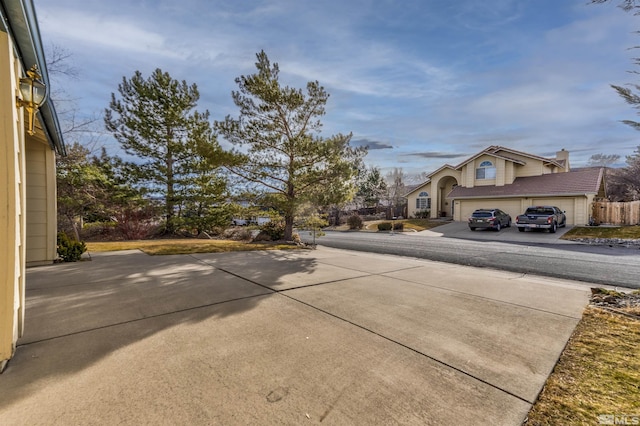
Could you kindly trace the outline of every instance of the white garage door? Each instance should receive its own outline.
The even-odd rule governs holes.
[[[485,199],[483,200],[460,200],[460,209],[461,215],[460,220],[465,221],[470,217],[474,210],[487,208],[497,208],[502,210],[511,215],[514,220],[517,215],[522,214],[522,203],[520,199]]]
[[[559,208],[565,212],[567,219],[567,225],[575,225],[575,198],[562,198],[558,197],[558,198],[532,199],[532,205],[540,205],[555,206]]]

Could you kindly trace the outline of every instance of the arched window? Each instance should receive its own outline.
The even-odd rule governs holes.
[[[491,161],[484,161],[480,163],[479,168],[476,168],[476,179],[496,179],[496,169]]]
[[[426,210],[431,208],[431,199],[429,196],[428,192],[425,191],[421,191],[418,196],[416,200],[416,210]]]

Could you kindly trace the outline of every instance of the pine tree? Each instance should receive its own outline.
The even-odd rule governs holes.
[[[285,240],[291,240],[294,220],[298,207],[309,201],[319,205],[333,204],[352,197],[355,192],[354,178],[356,171],[355,166],[365,153],[364,149],[349,147],[351,136],[339,134],[326,138],[320,137],[321,123],[319,118],[325,114],[325,106],[329,95],[317,81],[307,83],[306,91],[281,85],[279,81],[279,68],[277,63],[272,64],[263,50],[257,54],[257,73],[235,79],[240,91],[232,91],[233,101],[240,110],[239,118],[226,117],[224,121],[214,123],[216,130],[237,148],[229,152],[226,167],[235,174],[262,187],[265,192],[270,192],[285,220]]]
[[[206,143],[211,149],[216,150],[218,146],[209,123],[209,112],[201,113],[194,110],[199,99],[197,86],[174,80],[169,74],[156,69],[146,81],[138,70],[130,80],[124,78],[118,88],[120,99],[113,94],[109,107],[105,112],[105,123],[107,128],[120,143],[125,152],[140,159],[131,168],[132,176],[137,183],[144,185],[159,197],[163,202],[167,233],[175,233],[186,190],[194,184],[193,177],[199,174],[198,166],[201,160],[198,156],[195,148],[197,144]],[[214,161],[209,161],[214,169],[218,164]],[[221,192],[209,195],[222,197]],[[216,192],[221,189],[216,185]]]

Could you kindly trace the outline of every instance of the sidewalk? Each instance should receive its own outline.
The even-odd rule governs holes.
[[[0,379],[0,418],[4,424],[319,424],[464,424],[521,425],[587,305],[590,288],[578,283],[415,259],[321,248],[317,250],[254,252],[151,257],[137,251],[95,254],[92,261],[28,269],[26,331],[15,356]]]

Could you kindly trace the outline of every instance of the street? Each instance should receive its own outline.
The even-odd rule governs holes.
[[[439,237],[407,233],[383,233],[326,231],[326,235],[316,239],[316,243],[324,246],[344,249],[405,256],[478,267],[486,267],[515,272],[575,280],[602,285],[635,288],[640,288],[640,249],[624,248],[578,244],[509,243],[492,241],[474,241],[457,238]],[[300,231],[301,239],[309,244],[312,239],[308,231]]]

